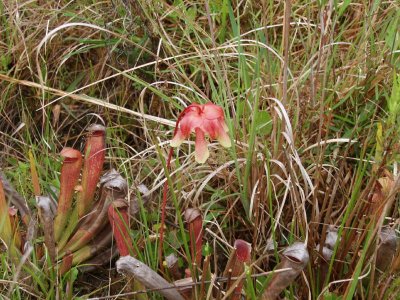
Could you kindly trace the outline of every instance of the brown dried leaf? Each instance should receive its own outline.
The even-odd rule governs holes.
[[[266,288],[266,289],[261,298],[263,300],[270,300],[277,299],[279,295],[285,288],[291,284],[302,271],[308,263],[309,259],[309,254],[306,247],[304,243],[297,242],[292,245],[286,248],[283,252],[281,258],[281,262],[276,266],[275,270],[290,268],[292,269],[287,271],[278,273],[274,273]]]
[[[45,238],[45,244],[48,250],[49,255],[53,264],[56,259],[56,251],[54,235],[54,224],[53,220],[54,216],[54,212],[52,209],[53,204],[51,203],[52,201],[50,197],[44,196],[37,196],[36,199],[37,205],[39,209],[39,215],[43,227]]]
[[[376,268],[381,272],[386,272],[391,265],[394,257],[396,253],[398,246],[398,238],[394,229],[389,227],[386,227],[381,230],[379,237],[379,243],[376,260]]]
[[[169,300],[185,300],[182,295],[178,292],[178,288],[172,284],[168,282],[162,277],[157,273],[145,264],[131,256],[124,256],[119,259],[116,263],[117,272],[132,276],[137,280],[143,284],[146,288],[151,289],[157,289],[160,294]]]
[[[150,196],[148,188],[143,184],[140,184],[137,188],[139,192],[141,195],[141,199],[140,199],[135,195],[131,195],[130,199],[129,208],[129,212],[131,216],[134,216],[139,213],[140,209],[141,206],[139,201],[143,201],[141,203],[143,207],[146,207],[150,200]]]
[[[176,255],[172,253],[170,255],[166,256],[165,260],[166,266],[169,272],[169,274],[171,274],[173,279],[177,280],[181,278],[182,278],[182,274],[180,270],[179,271],[178,259]]]

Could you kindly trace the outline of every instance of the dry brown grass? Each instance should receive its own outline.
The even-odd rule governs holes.
[[[204,166],[193,163],[193,142],[188,142],[175,153],[171,173],[175,186],[171,188],[178,202],[176,207],[171,194],[168,205],[169,251],[184,255],[184,247],[179,242],[179,213],[190,207],[199,207],[205,218],[205,238],[214,248],[213,272],[221,275],[228,257],[229,247],[238,238],[251,242],[255,274],[270,271],[277,265],[279,251],[295,241],[306,242],[311,261],[286,294],[287,298],[317,299],[327,292],[362,299],[396,295],[397,270],[378,271],[381,228],[390,227],[398,232],[399,218],[398,195],[398,123],[393,123],[387,103],[394,83],[393,74],[399,71],[398,34],[391,39],[399,8],[397,1],[378,2],[377,6],[364,2],[352,3],[340,14],[344,3],[329,1],[321,6],[316,2],[293,1],[289,15],[284,13],[284,2],[262,1],[233,1],[230,12],[217,5],[228,1],[119,1],[90,3],[31,1],[20,3],[8,1],[2,5],[0,37],[0,151],[2,158],[0,163],[25,197],[32,197],[31,186],[25,182],[23,168],[29,148],[33,148],[40,165],[41,184],[48,190],[55,172],[52,161],[63,146],[81,146],[83,129],[92,122],[106,122],[108,129],[108,163],[125,173],[133,187],[140,183],[147,183],[153,195],[148,217],[139,216],[131,232],[143,253],[142,259],[154,268],[158,266],[153,238],[162,187],[166,179],[162,158],[166,157],[175,119],[183,107],[193,102],[212,101],[224,107],[235,145],[228,153],[213,143],[210,160]],[[325,258],[322,248],[333,225],[339,233],[339,242],[332,247],[333,260]],[[270,130],[264,131],[256,127],[257,111],[268,112]],[[253,280],[259,295],[266,276]],[[110,294],[106,284],[95,293],[102,295]],[[390,187],[382,187],[382,177],[392,180]],[[383,127],[382,134],[377,129],[377,123]],[[89,294],[77,285],[76,290]]]

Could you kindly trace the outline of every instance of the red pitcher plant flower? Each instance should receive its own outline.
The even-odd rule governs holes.
[[[196,137],[195,146],[195,158],[197,162],[204,163],[209,156],[208,145],[206,139],[207,134],[210,138],[218,140],[221,145],[227,148],[231,146],[231,142],[228,133],[228,128],[225,122],[223,108],[210,102],[206,104],[200,105],[195,103],[190,105],[182,112],[174,137],[171,142],[171,147],[178,147],[183,141],[189,137],[191,133],[195,133]]]
[[[231,141],[228,132],[228,128],[226,124],[223,109],[219,106],[209,102],[203,105],[194,103],[185,108],[179,116],[177,120],[173,138],[170,143],[170,147],[178,147],[186,139],[193,133],[196,135],[195,146],[195,158],[198,163],[204,163],[209,156],[208,143],[206,139],[206,136],[213,140],[217,140],[222,146],[227,148],[231,146]],[[164,185],[160,233],[159,253],[161,258],[162,256],[164,227],[165,221],[165,210],[167,198],[168,184],[167,180]],[[169,169],[173,152],[173,149],[171,148],[167,160],[167,168]],[[161,268],[163,268],[162,261],[161,262]]]

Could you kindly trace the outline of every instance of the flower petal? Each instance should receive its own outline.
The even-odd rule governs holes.
[[[220,118],[221,119],[211,120],[204,120],[203,124],[202,124],[201,128],[204,132],[208,133],[212,140],[213,139],[218,139],[219,136],[224,134],[225,133],[230,131],[224,121]]]
[[[183,134],[181,129],[178,129],[175,135],[171,141],[170,142],[170,146],[173,147],[179,147],[186,138],[187,136]]]
[[[219,132],[218,130],[217,138],[218,142],[224,147],[227,148],[231,147],[231,140],[228,134],[225,130],[223,124],[220,123]]]
[[[221,123],[217,120],[219,119],[211,120],[205,119],[202,124],[201,129],[210,136],[211,139],[216,139],[218,135],[220,124]]]
[[[204,163],[207,159],[209,156],[208,144],[205,138],[205,134],[204,133],[201,129],[197,128],[195,130],[196,135],[195,148],[195,158],[198,163]]]
[[[188,107],[186,107],[184,111],[185,113],[189,111],[193,111],[193,110],[198,112],[199,113],[202,109],[202,105],[195,103],[190,104]]]
[[[218,136],[217,139],[218,141],[223,147],[228,148],[231,146],[232,146],[231,139],[227,133],[226,134],[225,130],[221,130],[223,131],[220,131]]]
[[[221,107],[210,102],[209,102],[204,105],[203,106],[203,115],[205,119],[213,120],[214,119],[223,118],[224,116],[223,110]]]
[[[201,126],[203,122],[203,120],[198,110],[191,110],[186,113],[183,117],[180,122],[180,128],[183,134],[187,136],[192,132],[194,132],[196,128]]]
[[[227,148],[231,146],[231,141],[229,136],[226,131],[227,127],[224,121],[221,121],[221,119],[217,120],[204,120],[202,128],[204,132],[208,133],[211,139],[217,139],[222,146]]]
[[[229,129],[224,119],[222,119],[224,118],[220,119],[220,123],[221,123],[223,128],[225,132],[229,132]]]

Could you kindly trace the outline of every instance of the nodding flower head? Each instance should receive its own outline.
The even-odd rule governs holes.
[[[223,108],[210,102],[203,105],[197,104],[195,103],[188,106],[181,114],[178,120],[177,125],[178,127],[171,142],[171,147],[178,147],[183,141],[189,137],[191,133],[195,133],[196,137],[195,146],[195,158],[197,162],[204,163],[209,156],[208,143],[206,140],[206,135],[213,139],[218,140],[221,145],[227,148],[231,146],[231,141],[228,134],[228,128],[225,122]]]

